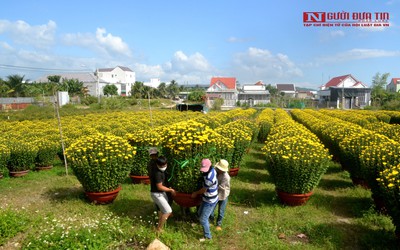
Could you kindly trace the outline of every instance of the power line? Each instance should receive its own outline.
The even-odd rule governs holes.
[[[32,67],[24,66],[20,66],[12,65],[0,64],[0,68],[11,69],[17,69],[31,71],[38,71],[57,72],[89,72],[88,70],[80,69],[66,69],[48,68]]]

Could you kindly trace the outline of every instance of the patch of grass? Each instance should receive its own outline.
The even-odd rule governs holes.
[[[5,209],[1,212],[0,217],[0,246],[7,242],[7,240],[8,240],[14,237],[19,233],[21,233],[25,231],[28,227],[30,222],[29,217],[25,212],[17,211],[10,209]]]
[[[353,185],[347,173],[336,164],[332,164],[309,200],[304,206],[290,207],[282,205],[276,195],[275,188],[265,166],[265,162],[260,151],[261,144],[253,144],[252,148],[243,161],[238,176],[231,179],[231,193],[221,231],[215,231],[215,225],[211,225],[213,240],[201,243],[198,239],[202,237],[202,229],[197,220],[195,207],[185,213],[174,202],[173,207],[174,215],[167,223],[163,234],[157,235],[154,230],[157,220],[148,185],[133,185],[131,180],[127,177],[117,198],[111,205],[93,205],[86,199],[82,187],[71,171],[67,177],[61,162],[57,163],[51,171],[32,172],[21,178],[5,178],[0,181],[0,201],[1,221],[10,216],[3,211],[11,211],[12,215],[22,218],[21,214],[29,214],[21,228],[11,221],[15,233],[0,238],[0,243],[5,249],[18,243],[24,249],[48,248],[59,249],[63,241],[62,248],[81,249],[85,246],[89,249],[145,249],[148,244],[157,238],[172,249],[326,249],[397,249],[397,244],[393,225],[389,217],[375,212],[370,191]]]

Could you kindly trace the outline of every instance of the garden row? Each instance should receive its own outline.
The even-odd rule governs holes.
[[[375,131],[364,128],[356,124],[328,115],[332,112],[319,112],[311,110],[293,110],[291,113],[293,118],[297,121],[303,124],[311,131],[317,135],[330,151],[334,158],[339,161],[343,168],[349,172],[354,184],[359,184],[371,189],[373,199],[377,208],[381,211],[386,211],[391,216],[398,233],[400,229],[400,170],[400,146],[399,142]]]
[[[169,160],[169,164],[171,171],[171,181],[175,188],[184,192],[190,192],[196,188],[194,178],[198,176],[198,167],[202,157],[209,157],[215,162],[222,158],[227,159],[232,167],[239,167],[244,154],[249,147],[251,141],[256,139],[258,130],[255,121],[250,119],[257,111],[253,109],[243,110],[239,109],[226,112],[212,112],[206,115],[198,112],[161,111],[145,112],[118,112],[109,114],[68,117],[62,120],[62,133],[65,146],[68,165],[73,169],[77,178],[91,184],[83,184],[84,189],[89,192],[98,191],[104,192],[118,186],[118,181],[114,180],[107,183],[101,180],[122,171],[122,176],[127,176],[123,169],[127,168],[131,175],[147,175],[148,147],[157,147]],[[1,124],[0,151],[0,168],[3,175],[14,172],[31,170],[36,167],[51,165],[55,158],[56,152],[62,158],[62,149],[60,145],[60,134],[55,121],[43,121],[5,122]],[[91,176],[84,177],[88,172]]]

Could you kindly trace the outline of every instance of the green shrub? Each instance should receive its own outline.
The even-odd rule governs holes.
[[[212,108],[214,110],[221,110],[221,108],[224,102],[224,99],[220,98],[216,98],[213,103]]]
[[[88,96],[84,98],[81,101],[82,104],[89,106],[91,104],[96,103],[98,102],[98,98],[94,96]]]

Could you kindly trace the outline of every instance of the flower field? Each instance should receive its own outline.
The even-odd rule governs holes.
[[[224,112],[212,112],[205,114],[198,112],[185,112],[160,110],[129,112],[116,112],[61,117],[61,129],[55,119],[14,122],[0,121],[0,175],[4,176],[1,182],[8,178],[9,172],[23,170],[34,170],[35,167],[62,163],[64,159],[62,142],[66,150],[66,161],[68,165],[79,166],[71,174],[80,178],[79,170],[90,171],[90,166],[122,166],[116,170],[122,177],[132,173],[145,176],[148,157],[147,151],[149,147],[157,147],[168,159],[170,182],[173,188],[181,192],[190,193],[197,189],[196,182],[199,176],[198,166],[202,158],[210,158],[214,163],[223,158],[229,161],[231,167],[242,167],[252,145],[261,144],[260,156],[264,162],[262,167],[266,170],[275,189],[295,194],[301,194],[315,191],[324,175],[335,162],[340,163],[342,170],[348,173],[355,186],[360,185],[371,192],[372,202],[379,210],[388,214],[396,228],[396,234],[400,235],[400,135],[399,112],[379,111],[303,110],[277,110],[236,109]],[[35,240],[35,247],[51,246],[51,242],[46,245]],[[10,205],[1,205],[1,209],[16,209]],[[22,242],[23,246],[30,250],[28,242]],[[93,187],[102,185],[90,180]],[[21,227],[16,233],[27,230]],[[119,183],[112,183],[115,188]]]

